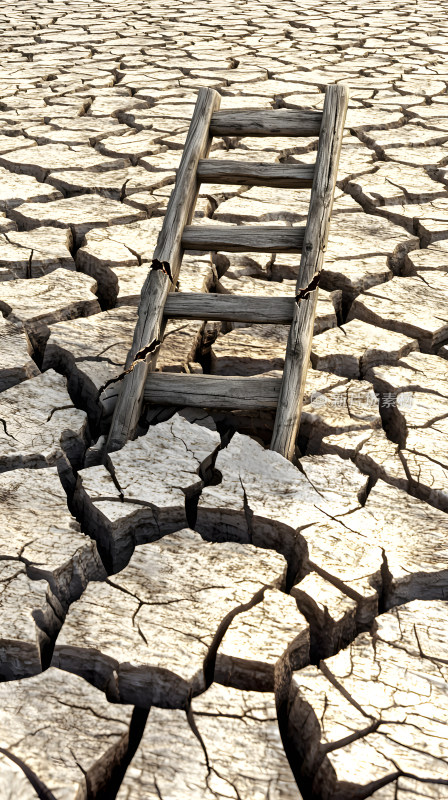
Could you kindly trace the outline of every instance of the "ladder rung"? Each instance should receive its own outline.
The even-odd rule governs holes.
[[[281,378],[260,376],[252,377],[235,377],[155,372],[149,375],[146,382],[144,396],[145,401],[153,404],[215,408],[252,411],[276,409],[280,390]]]
[[[182,238],[182,245],[185,250],[236,252],[287,252],[294,253],[302,251],[304,239],[305,227],[267,226],[207,226],[197,225],[195,226],[186,226]]]
[[[215,320],[275,324],[290,324],[293,317],[295,297],[253,297],[206,293],[202,294],[190,293],[170,293],[167,299],[164,310],[164,315],[168,318],[204,320]]]
[[[225,160],[212,160],[204,159],[199,161],[197,174],[200,182],[207,183],[248,185],[281,188],[311,188],[314,174],[314,165],[256,163],[244,163],[239,161]]]
[[[322,113],[314,111],[297,111],[286,109],[269,110],[251,109],[235,109],[230,111],[225,110],[214,112],[211,120],[210,133],[214,136],[283,136],[306,137],[320,134]]]

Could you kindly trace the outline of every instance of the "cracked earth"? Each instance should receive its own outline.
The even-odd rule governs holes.
[[[448,795],[448,96],[446,2],[280,0],[275,6],[251,0],[181,2],[19,0],[13,5],[0,2],[2,60],[0,70],[0,492],[3,513],[0,529],[0,797],[4,800],[310,800],[445,800]],[[222,96],[221,108],[322,109],[325,85],[345,81],[351,92],[325,267],[322,273],[296,465],[268,450],[274,414],[145,406],[136,439],[102,461],[101,455],[132,337],[140,294],[154,251],[199,88],[214,87]],[[287,326],[169,320],[156,368],[164,372],[273,377],[283,368]],[[185,254],[179,291],[277,297],[294,292],[300,257],[283,255]],[[246,186],[203,185],[198,198],[194,224],[305,224],[310,192]],[[215,137],[209,158],[313,164],[317,139]]]

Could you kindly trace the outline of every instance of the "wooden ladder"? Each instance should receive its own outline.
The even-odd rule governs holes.
[[[277,409],[270,448],[289,458],[293,457],[311,348],[320,274],[327,242],[348,98],[348,88],[340,84],[327,87],[322,112],[280,110],[243,110],[219,111],[220,96],[213,88],[199,91],[176,180],[168,205],[150,269],[142,291],[132,346],[129,352],[106,446],[107,452],[118,450],[134,436],[144,402],[171,405],[253,410]],[[154,372],[167,318],[291,324],[282,379],[270,377],[232,377]],[[302,253],[295,296],[272,298],[175,292],[184,250],[239,252]],[[312,188],[306,227],[256,226],[191,226],[200,182],[288,188]],[[305,137],[319,135],[316,165],[247,163],[228,160],[207,160],[213,136],[290,136]]]

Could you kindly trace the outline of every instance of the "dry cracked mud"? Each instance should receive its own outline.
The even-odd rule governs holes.
[[[0,3],[0,503],[0,800],[366,800],[446,800],[448,796],[448,193],[448,2],[424,0],[306,0],[302,2],[143,0],[20,0]],[[199,88],[210,85],[221,94],[221,108],[321,109],[326,84],[347,82],[351,92],[298,440],[300,456],[294,465],[268,449],[274,415],[145,405],[136,439],[106,458],[101,456],[134,326],[137,306],[169,199]],[[286,326],[169,320],[157,368],[166,372],[279,376],[284,362]],[[179,291],[277,297],[293,293],[300,259],[293,254],[185,254]],[[308,209],[309,191],[208,184],[200,188],[194,224],[303,225]],[[214,138],[210,158],[309,165],[316,159],[316,138]]]

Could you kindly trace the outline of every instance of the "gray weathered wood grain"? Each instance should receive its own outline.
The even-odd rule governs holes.
[[[292,319],[294,311],[294,297],[241,297],[229,294],[204,294],[173,292],[166,299],[164,314],[168,319],[198,319],[231,321],[238,322],[269,323],[273,325],[289,325]]]
[[[314,178],[296,291],[297,301],[288,339],[282,383],[271,445],[272,449],[291,459],[294,455],[295,443],[299,425],[307,370],[309,362],[318,292],[317,287],[320,273],[322,269],[328,234],[348,100],[348,88],[340,84],[327,87]]]
[[[241,297],[233,295],[206,293],[202,294],[194,293],[171,293],[167,298],[164,310],[164,314],[167,318],[205,320],[214,320],[277,324],[288,324],[292,321],[295,303],[294,297]]]
[[[188,225],[185,229],[182,239],[183,249],[207,252],[211,251],[236,252],[285,252],[294,253],[301,252],[305,233],[305,227],[267,226],[216,226]]]
[[[319,135],[322,118],[322,112],[311,111],[298,111],[286,109],[269,110],[251,109],[233,109],[220,111],[213,114],[211,124],[211,132],[213,136],[282,136],[305,137]]]
[[[145,401],[153,404],[227,409],[262,410],[276,409],[281,381],[281,377],[237,377],[166,373],[153,372],[147,377],[144,395]]]
[[[220,96],[214,89],[200,89],[177,175],[175,187],[171,195],[149,273],[142,290],[133,342],[126,361],[126,369],[130,370],[123,379],[120,394],[115,409],[107,443],[107,452],[120,449],[134,434],[142,408],[145,382],[149,370],[154,368],[160,344],[163,337],[163,310],[168,292],[174,288],[179,273],[182,257],[181,237],[185,226],[191,221],[198,192],[197,169],[199,160],[207,156],[211,145],[210,124],[212,114],[220,105]]]
[[[309,165],[274,163],[245,163],[241,161],[211,159],[200,161],[198,167],[198,178],[200,182],[207,183],[274,187],[275,188],[311,188],[314,175],[314,165]]]

